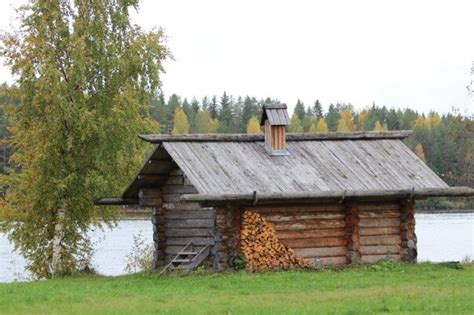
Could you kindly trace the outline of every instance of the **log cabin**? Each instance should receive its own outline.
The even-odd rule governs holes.
[[[285,104],[264,105],[261,121],[264,134],[195,134],[174,136],[168,135],[139,135],[141,139],[155,145],[153,150],[123,193],[121,197],[98,199],[98,205],[137,205],[151,208],[154,246],[154,267],[159,268],[181,263],[196,264],[204,263],[217,270],[232,268],[243,252],[247,260],[257,257],[264,260],[263,267],[289,267],[287,263],[273,265],[272,261],[279,258],[278,249],[285,250],[286,254],[314,265],[344,265],[356,262],[373,263],[388,256],[400,261],[416,261],[417,255],[414,210],[415,200],[436,196],[473,196],[474,189],[467,187],[450,187],[403,143],[404,138],[410,135],[409,131],[332,133],[320,134],[287,134],[285,130],[290,121]],[[268,226],[271,236],[264,236],[264,241],[270,238],[278,245],[270,250],[252,245],[260,236],[247,237],[248,233],[262,225]],[[255,225],[244,226],[243,214],[261,221]]]

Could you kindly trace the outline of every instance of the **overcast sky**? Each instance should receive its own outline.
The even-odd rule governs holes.
[[[468,95],[466,87],[471,80],[470,71],[474,57],[474,1],[342,1],[245,1],[211,1],[143,0],[139,13],[133,15],[133,21],[147,29],[164,27],[175,60],[165,63],[167,73],[162,77],[164,94],[168,96],[173,93],[186,97],[221,94],[225,91],[230,94],[277,98],[293,107],[299,97],[308,105],[318,98],[326,108],[330,102],[350,102],[358,109],[374,103],[391,107],[408,107],[422,111],[436,110],[445,113],[454,106],[464,111],[474,111],[473,99]],[[0,5],[0,28],[6,29],[14,20],[14,6],[24,1],[1,0]],[[8,69],[0,67],[0,81],[12,81]]]

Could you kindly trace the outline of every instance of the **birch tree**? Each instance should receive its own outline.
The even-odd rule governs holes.
[[[116,209],[95,207],[93,203],[97,197],[119,194],[141,160],[145,149],[136,134],[157,131],[157,125],[149,116],[149,100],[159,87],[162,61],[169,55],[161,30],[145,32],[129,22],[129,10],[138,9],[138,0],[119,1],[101,0],[80,1],[64,0],[31,0],[19,10],[20,27],[14,32],[1,35],[0,55],[4,57],[13,74],[17,75],[18,96],[22,103],[9,110],[8,117],[11,133],[9,143],[15,150],[10,162],[14,165],[2,179],[5,191],[5,220],[0,223],[0,230],[6,233],[17,249],[29,262],[28,269],[38,277],[49,277],[55,274],[75,272],[87,263],[91,245],[86,235],[92,225],[99,226],[101,221],[111,226],[116,216]]]
[[[174,117],[173,121],[173,125],[172,134],[175,135],[185,134],[189,133],[189,129],[190,127],[188,119],[186,114],[183,109],[183,108],[179,107],[177,108],[176,108]]]
[[[247,125],[247,134],[261,134],[262,132],[261,130],[259,121],[257,117],[253,116],[249,121]]]
[[[328,133],[328,127],[326,123],[324,118],[320,118],[318,121],[314,120],[309,132],[312,133]]]
[[[303,128],[301,124],[301,121],[296,113],[294,113],[291,118],[290,123],[288,127],[289,132],[294,133],[301,133],[303,132]]]

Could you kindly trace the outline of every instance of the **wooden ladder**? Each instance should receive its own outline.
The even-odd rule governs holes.
[[[208,256],[210,252],[210,245],[208,245],[203,248],[199,250],[194,250],[194,245],[191,240],[185,247],[181,249],[179,253],[163,268],[159,275],[164,275],[175,270],[180,270],[184,274],[188,274],[201,264]]]

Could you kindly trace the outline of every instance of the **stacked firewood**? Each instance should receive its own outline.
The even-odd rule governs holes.
[[[261,215],[247,210],[243,215],[241,234],[241,251],[246,259],[246,268],[250,270],[283,269],[287,269],[293,267],[303,267],[308,265],[308,261],[296,257],[292,249],[288,248],[280,242],[276,235],[275,227],[266,221]]]

